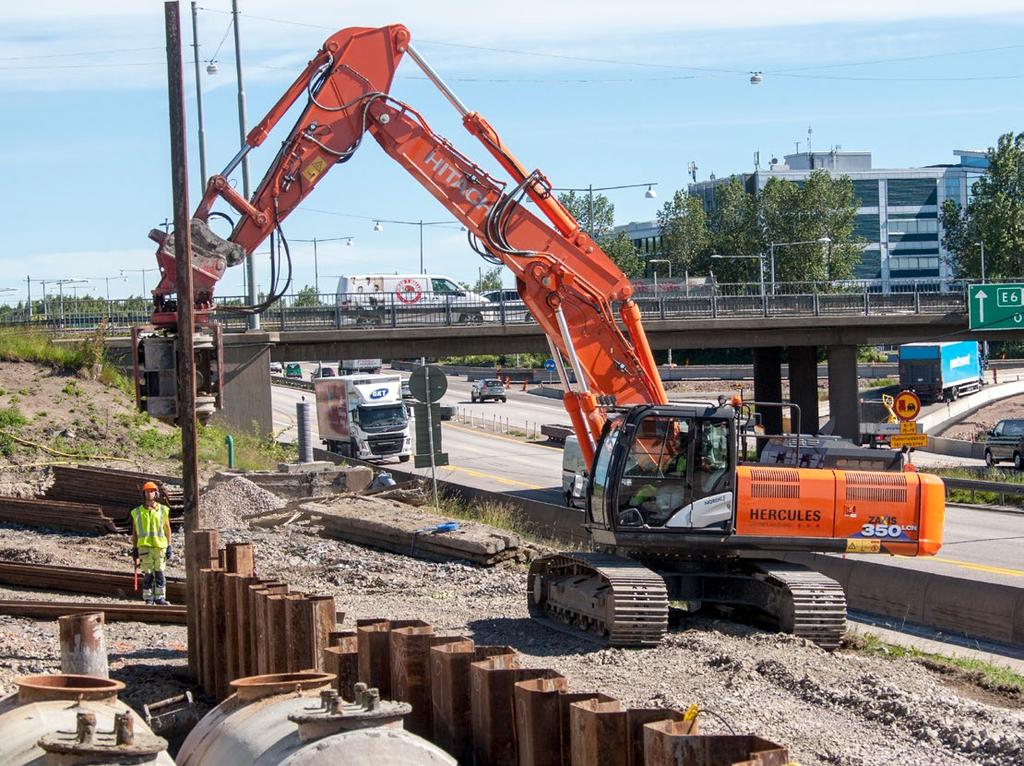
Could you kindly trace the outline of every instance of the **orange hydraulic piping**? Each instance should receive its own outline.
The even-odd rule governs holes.
[[[630,299],[623,303],[620,312],[628,334],[635,348],[640,364],[649,377],[657,399],[654,404],[664,404],[668,403],[667,396],[642,325],[640,312],[638,307],[634,301]]]
[[[330,60],[332,54],[339,47],[333,39],[324,45],[314,58],[310,60],[305,68],[281,97],[271,108],[263,119],[248,132],[245,143],[254,148],[260,146],[280,119],[291,107],[295,101],[308,87],[311,75],[318,69]]]

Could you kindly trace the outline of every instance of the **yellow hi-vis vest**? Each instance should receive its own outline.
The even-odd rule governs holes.
[[[136,535],[138,547],[148,547],[164,549],[168,547],[168,540],[165,534],[165,523],[169,516],[170,508],[158,503],[154,508],[150,509],[143,504],[130,511]]]

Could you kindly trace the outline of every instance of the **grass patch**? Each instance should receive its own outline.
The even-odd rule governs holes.
[[[856,649],[868,655],[888,659],[907,659],[924,665],[934,670],[953,669],[961,671],[986,689],[1009,691],[1018,694],[1024,693],[1024,676],[1007,668],[974,658],[955,657],[926,652],[915,648],[886,643],[874,634],[868,633],[858,636],[859,644]]]
[[[199,460],[201,464],[210,464],[227,467],[228,463],[228,451],[225,438],[231,433],[235,447],[235,468],[242,470],[272,470],[281,462],[294,462],[298,453],[294,446],[277,444],[270,436],[261,436],[256,432],[245,434],[234,433],[218,424],[199,425],[197,431]],[[117,418],[130,429],[131,436],[139,452],[154,458],[181,460],[181,435],[178,429],[166,431],[161,429],[143,412],[133,416],[121,415]]]
[[[102,322],[95,332],[82,341],[62,343],[56,343],[52,335],[36,330],[8,329],[0,330],[0,361],[18,361],[39,363],[68,374],[77,374],[83,371],[90,375],[98,370],[98,379],[108,386],[120,389],[134,398],[134,387],[105,357],[105,347],[106,325]]]
[[[884,377],[882,378],[869,379],[866,384],[866,388],[878,388],[891,386],[899,384],[899,380],[895,378]]]
[[[446,493],[440,492],[439,497],[439,507],[438,512],[442,515],[470,521],[475,521],[512,532],[526,537],[530,537],[528,526],[522,516],[510,505],[495,502],[475,503],[463,500]],[[430,508],[429,504],[423,508]]]
[[[947,500],[952,503],[989,505],[1002,504],[1020,507],[1024,507],[1024,474],[1013,470],[1006,471],[994,468],[979,472],[959,468],[943,467],[928,468],[928,472],[944,478],[956,478],[998,482],[1020,485],[1020,494],[1005,494],[1000,497],[1000,493],[975,490],[957,489],[947,489]]]
[[[16,431],[28,422],[18,409],[11,407],[0,408],[0,429],[7,431]],[[5,433],[0,433],[0,455],[9,456],[13,453],[16,443],[10,436]]]

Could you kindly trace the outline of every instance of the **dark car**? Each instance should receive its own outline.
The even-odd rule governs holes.
[[[312,374],[312,378],[321,378],[336,377],[336,373],[335,369],[330,367],[322,366]]]
[[[994,428],[987,434],[984,458],[987,465],[992,466],[1001,461],[1012,460],[1014,467],[1018,470],[1024,470],[1024,419],[1006,419],[998,422]]]

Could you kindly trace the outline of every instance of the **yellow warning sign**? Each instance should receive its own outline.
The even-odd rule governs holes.
[[[880,552],[880,541],[867,539],[846,539],[846,552],[851,553],[876,553]]]
[[[918,433],[918,426],[916,422],[910,421],[899,423],[900,429],[899,433],[904,435],[909,434],[914,434]]]
[[[324,170],[326,167],[326,163],[322,157],[317,157],[312,161],[302,170],[302,174],[309,182],[313,182]]]
[[[908,447],[919,448],[927,447],[927,434],[902,434],[891,436],[889,440],[891,447],[896,448]]]

